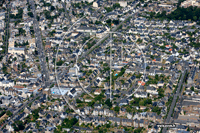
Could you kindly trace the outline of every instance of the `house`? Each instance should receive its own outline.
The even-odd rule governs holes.
[[[122,119],[121,125],[124,126],[132,126],[132,120],[130,119]]]
[[[106,121],[105,117],[100,117],[99,119],[99,123],[103,125],[107,122]]]
[[[171,64],[173,62],[174,58],[175,57],[171,56],[166,60],[165,64]]]
[[[139,98],[147,98],[147,92],[136,92],[134,95],[134,97]]]
[[[96,107],[93,111],[92,115],[97,116],[98,116],[99,112],[97,108]]]
[[[114,125],[116,123],[118,126],[121,125],[121,118],[115,117],[109,117],[108,120],[112,122]]]
[[[98,116],[94,116],[92,122],[93,120],[92,124],[96,126],[100,125],[99,124],[99,117]]]
[[[81,32],[97,32],[97,29],[93,27],[78,27],[80,28],[76,29],[76,31]]]
[[[157,89],[153,87],[147,86],[146,91],[146,92],[151,94],[156,95],[158,94]]]
[[[127,117],[128,119],[132,119],[133,115],[131,113],[127,113]]]
[[[113,95],[119,95],[120,91],[117,89],[113,91]]]
[[[19,54],[19,55],[23,54],[24,56],[25,52],[25,49],[23,48],[9,47],[8,49],[8,53],[15,54]]]
[[[126,109],[125,108],[121,108],[119,112],[120,117],[121,116],[125,116],[126,112]]]
[[[165,83],[163,82],[165,81],[159,81],[157,84],[158,87],[163,87]]]
[[[95,89],[94,95],[100,95],[101,93],[101,89],[100,88],[96,90]]]
[[[156,120],[156,118],[157,114],[153,112],[149,112],[148,114],[147,112],[147,118],[148,120],[152,120],[154,123]]]
[[[75,97],[77,94],[77,92],[75,88],[73,88],[69,91],[69,95],[72,95],[70,96]]]
[[[7,87],[13,87],[14,85],[14,81],[12,80],[4,80],[4,78],[0,79],[0,86]]]
[[[136,128],[140,127],[139,126],[139,120],[137,119],[136,118],[133,122],[133,126]]]
[[[128,105],[129,103],[130,102],[126,99],[122,99],[121,101],[120,99],[119,106],[125,105]]]
[[[92,122],[92,118],[88,117],[86,117],[82,119],[79,118],[79,125],[83,124],[81,123],[88,124]]]
[[[99,115],[104,115],[104,110],[103,109],[99,109],[98,111]]]
[[[94,104],[94,108],[96,108],[100,109],[102,106],[102,104]]]
[[[129,88],[130,84],[129,83],[125,83],[121,85],[121,89],[123,89],[127,90]]]
[[[104,89],[109,89],[110,88],[110,84],[106,82],[104,85]]]
[[[86,107],[85,106],[84,111],[86,115],[90,114],[91,111],[91,107]]]
[[[129,84],[133,84],[132,83],[135,79],[137,77],[133,76],[128,80]]]
[[[165,102],[164,101],[160,101],[157,106],[160,107],[164,107],[165,106]]]
[[[139,122],[139,127],[149,128],[148,127],[149,123],[148,124],[148,120],[142,119],[140,119]]]
[[[116,89],[122,88],[121,87],[121,86],[120,82],[115,82],[115,86],[114,84],[115,88]]]

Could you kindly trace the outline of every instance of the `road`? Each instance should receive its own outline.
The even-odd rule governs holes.
[[[44,83],[44,87],[48,87],[50,85],[48,69],[47,67],[45,53],[44,55],[44,51],[42,43],[41,35],[38,22],[36,18],[35,6],[34,1],[31,0],[30,3],[32,10],[32,11],[34,15],[34,19],[33,21],[34,25],[33,25],[34,27],[36,40],[36,44],[38,51],[40,62],[41,68],[41,72],[43,75]],[[26,107],[38,97],[41,97],[43,93],[41,91],[40,93],[32,98],[27,102],[24,103],[23,106],[16,110],[10,118],[10,120],[5,122],[1,127],[1,129],[6,125],[22,110]]]
[[[6,2],[8,3],[6,4],[7,8],[7,13],[5,17],[6,17],[6,30],[5,28],[6,33],[6,37],[5,44],[6,44],[5,55],[8,51],[8,47],[9,33],[9,27],[10,17],[9,13],[10,15],[10,0]]]
[[[67,13],[66,5],[67,4],[69,4],[69,2],[68,0],[66,4],[63,2],[62,3],[63,8],[64,6],[65,14],[65,18],[66,16],[68,20],[72,20],[71,19],[68,12]],[[70,23],[72,22],[70,21],[69,21]]]
[[[181,86],[184,81],[183,82],[184,78],[185,75],[186,71],[187,70],[184,70],[184,72],[182,74],[180,81],[179,81],[177,90],[173,97],[173,100],[171,104],[170,109],[168,113],[168,115],[165,121],[166,124],[169,124],[170,122],[171,116],[173,112],[173,110],[176,104],[177,97],[181,95],[179,94],[180,92]],[[163,128],[162,133],[166,133],[167,132],[167,128]]]
[[[35,33],[36,45],[38,51],[40,63],[41,71],[41,73],[43,77],[43,79],[45,83],[45,87],[49,86],[50,85],[50,81],[48,69],[46,61],[45,51],[44,50],[42,41],[41,34],[38,21],[37,20],[37,16],[35,8],[35,4],[33,0],[27,0],[31,6],[31,9],[34,16],[33,21],[33,25]]]

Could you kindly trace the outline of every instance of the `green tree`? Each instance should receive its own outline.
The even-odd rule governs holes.
[[[138,128],[134,130],[134,133],[141,133],[142,132],[142,128]]]
[[[120,4],[119,3],[116,3],[114,4],[113,5],[114,10],[116,8],[120,8]]]
[[[146,69],[150,69],[150,66],[147,66]]]
[[[161,109],[158,107],[153,107],[152,112],[154,112],[158,114],[159,116],[161,112]]]
[[[8,110],[6,113],[7,116],[8,114],[9,118],[12,114],[13,113]]]
[[[50,9],[51,11],[55,10],[55,7],[53,6],[52,5]]]
[[[194,20],[196,21],[197,20],[197,16],[194,16],[193,19]]]
[[[25,129],[25,127],[22,121],[14,121],[16,122],[11,125],[14,127],[14,131],[20,131]]]
[[[28,16],[32,17],[33,19],[34,16],[32,12],[28,12]]]
[[[114,106],[114,111],[118,113],[119,113],[120,108],[121,107],[117,106],[115,108]]]
[[[189,89],[193,91],[194,91],[194,87],[193,86]]]
[[[105,103],[110,109],[112,106],[112,101],[111,103],[110,99],[107,99]]]
[[[161,98],[164,97],[164,91],[161,87],[159,90],[158,88],[158,93],[159,97],[157,98]]]
[[[3,65],[2,70],[5,75],[7,72],[7,67],[3,62]]]

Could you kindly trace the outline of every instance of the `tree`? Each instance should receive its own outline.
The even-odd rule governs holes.
[[[22,19],[23,11],[23,9],[21,8],[18,9],[18,14],[14,15],[15,14],[10,14],[10,18],[17,19]]]
[[[157,98],[161,98],[164,97],[164,91],[161,87],[159,90],[158,88],[158,93],[159,97]]]
[[[119,24],[119,20],[113,20],[113,22],[116,26],[117,25]]]
[[[187,130],[188,131],[190,131],[189,124]]]
[[[55,30],[51,30],[53,31],[49,32],[49,35],[52,36],[57,32]]]
[[[66,118],[66,120],[65,118],[60,126],[57,126],[57,128],[54,132],[60,133],[62,130],[62,128],[71,128],[76,124],[78,123],[78,120],[75,118],[70,119]]]
[[[112,101],[111,103],[110,99],[107,99],[105,103],[110,109],[112,106]]]
[[[95,102],[94,100],[90,102],[88,102],[88,106],[93,107],[93,106]]]
[[[10,111],[7,111],[6,114],[7,115],[10,117],[12,114]]]
[[[156,73],[155,78],[157,80],[159,80],[159,77]]]
[[[25,35],[26,31],[24,29],[20,28],[17,30],[19,31],[19,35]]]
[[[113,5],[114,10],[116,8],[120,8],[120,4],[119,3],[116,3],[114,4]]]
[[[65,62],[61,60],[56,63],[57,66],[60,66]]]
[[[194,91],[194,87],[193,86],[189,89],[193,91]]]
[[[5,75],[7,72],[7,68],[5,64],[3,62],[3,65],[2,70]]]
[[[32,12],[28,12],[28,16],[33,17],[34,17],[33,13]]]
[[[150,69],[150,66],[147,66],[146,69]]]
[[[83,102],[79,99],[76,99],[76,103],[81,103]]]
[[[14,121],[16,122],[11,125],[14,127],[14,131],[17,131],[24,130],[25,127],[22,121]]]
[[[153,107],[152,112],[154,112],[158,114],[158,116],[161,112],[161,109],[158,107]]]
[[[130,113],[132,111],[131,107],[128,106],[126,109],[126,111]]]
[[[52,11],[55,10],[55,7],[53,6],[52,5],[50,10]]]
[[[110,124],[106,124],[106,128],[110,128]]]
[[[195,16],[192,18],[196,21],[197,20],[197,16]]]
[[[142,132],[142,128],[138,128],[134,130],[134,133],[141,133]]]
[[[121,107],[117,106],[115,108],[114,106],[114,111],[118,113],[119,113],[120,108]]]

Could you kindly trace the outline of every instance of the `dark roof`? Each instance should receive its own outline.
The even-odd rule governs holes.
[[[76,91],[74,87],[72,90],[69,91],[73,94],[77,92]]]

